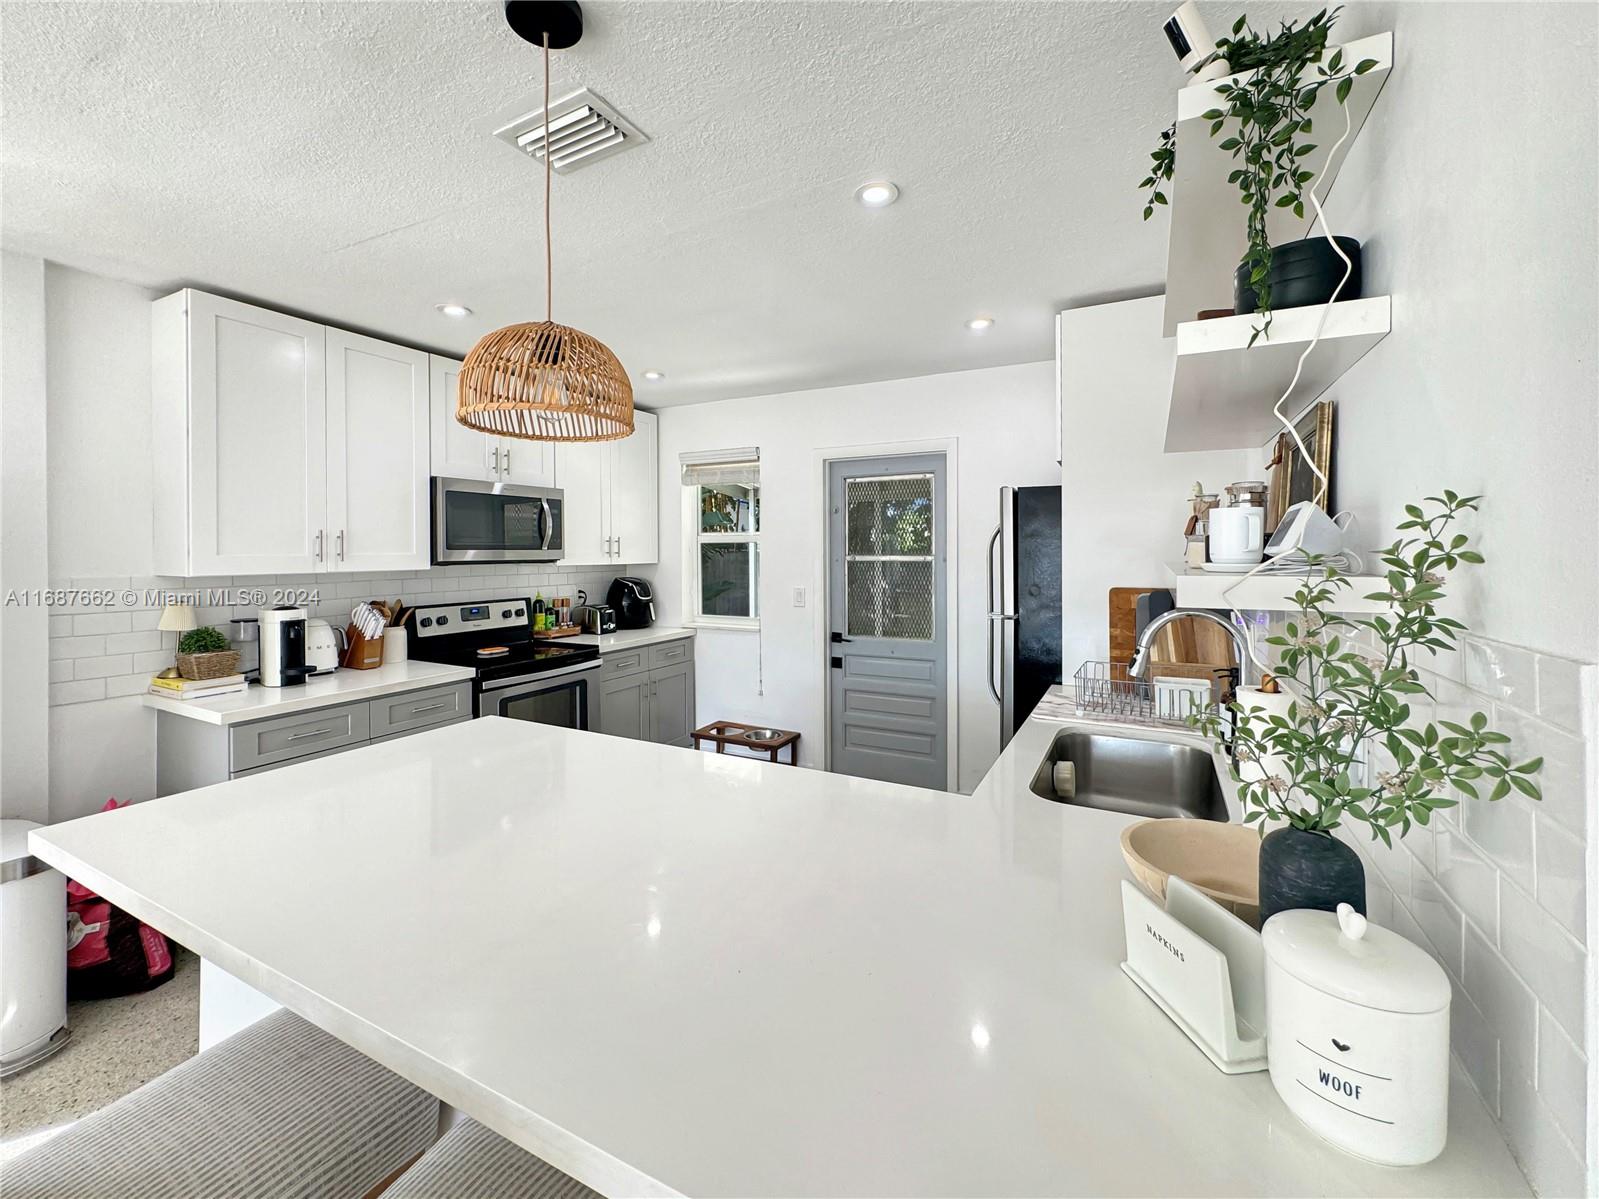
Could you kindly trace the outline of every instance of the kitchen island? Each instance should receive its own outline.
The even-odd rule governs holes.
[[[1449,1147],[1435,1163],[1402,1171],[1365,1163],[1322,1142],[1283,1107],[1265,1075],[1223,1076],[1122,973],[1119,833],[1128,817],[1041,801],[1026,786],[1057,725],[1029,721],[973,796],[947,794],[499,719],[485,718],[34,832],[32,851],[254,987],[591,1186],[609,1194],[778,1195],[1524,1195],[1528,1190],[1482,1104],[1459,1076],[1452,1092]]]

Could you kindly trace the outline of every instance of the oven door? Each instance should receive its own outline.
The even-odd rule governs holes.
[[[600,661],[593,661],[519,679],[490,682],[480,689],[476,699],[476,716],[499,716],[577,730],[589,730]]]
[[[559,560],[564,552],[564,493],[557,488],[535,488],[460,479],[435,478],[433,492],[433,562],[438,563],[481,562],[534,562]]]

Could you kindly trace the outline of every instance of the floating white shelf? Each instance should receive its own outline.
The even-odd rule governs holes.
[[[1283,429],[1271,410],[1288,386],[1303,350],[1313,337],[1324,305],[1275,311],[1269,334],[1249,346],[1250,338],[1263,319],[1257,314],[1181,323],[1177,329],[1177,344],[1165,446],[1167,452],[1260,447]],[[1336,303],[1328,313],[1319,344],[1309,357],[1285,411],[1292,420],[1390,331],[1391,298],[1382,296]]]
[[[1304,585],[1304,574],[1261,574],[1240,582],[1243,576],[1191,570],[1180,563],[1167,564],[1167,585],[1172,589],[1177,607],[1274,611],[1297,611],[1293,596]],[[1368,614],[1386,611],[1386,605],[1362,597],[1387,588],[1386,578],[1378,576],[1348,576],[1352,584],[1334,610],[1345,613]],[[1227,592],[1236,585],[1230,597]]]
[[[1246,214],[1236,186],[1226,180],[1238,164],[1211,136],[1203,113],[1220,105],[1215,84],[1243,78],[1239,75],[1178,91],[1175,169],[1168,192],[1171,210],[1164,324],[1164,336],[1174,336],[1180,323],[1193,320],[1202,309],[1232,308],[1233,272],[1247,251]],[[1316,171],[1315,192],[1324,203],[1339,170],[1385,82],[1393,63],[1393,33],[1383,33],[1343,45],[1343,69],[1351,69],[1363,60],[1374,60],[1379,65],[1354,80],[1347,102],[1352,129],[1335,162],[1327,162],[1327,153],[1343,131],[1343,120],[1331,88],[1322,88],[1312,109],[1313,139],[1318,149],[1299,161],[1302,168]],[[1267,230],[1273,244],[1294,240],[1309,233],[1314,213],[1307,202],[1305,218],[1296,217],[1289,209],[1271,208]],[[1328,212],[1337,233],[1335,214]]]

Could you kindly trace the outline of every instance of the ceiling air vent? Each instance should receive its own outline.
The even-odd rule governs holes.
[[[550,103],[549,142],[552,168],[557,173],[568,173],[650,140],[595,93],[586,88]],[[544,154],[544,109],[538,108],[497,129],[494,135],[542,164]]]

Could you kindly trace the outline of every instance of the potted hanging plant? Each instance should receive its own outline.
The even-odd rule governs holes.
[[[1219,105],[1202,114],[1210,133],[1238,164],[1228,177],[1247,209],[1247,251],[1235,277],[1235,311],[1260,313],[1264,318],[1249,342],[1270,330],[1275,284],[1295,287],[1292,304],[1318,303],[1331,298],[1343,277],[1343,263],[1324,240],[1295,242],[1288,261],[1274,274],[1275,250],[1268,239],[1267,220],[1273,208],[1289,208],[1301,219],[1305,212],[1305,190],[1316,176],[1302,161],[1316,149],[1310,112],[1322,89],[1332,85],[1338,105],[1346,104],[1354,79],[1379,65],[1372,59],[1348,65],[1339,49],[1323,62],[1329,33],[1341,10],[1323,10],[1299,26],[1285,21],[1274,35],[1258,35],[1240,15],[1229,36],[1218,40],[1214,58],[1224,59],[1236,73],[1215,84]],[[1149,174],[1138,185],[1146,194],[1143,216],[1148,221],[1158,205],[1165,205],[1176,159],[1176,123],[1162,131]],[[1352,259],[1353,272],[1338,294],[1353,299],[1360,292],[1358,242],[1344,237],[1339,243]]]
[[[1465,536],[1448,530],[1461,513],[1476,510],[1478,499],[1447,492],[1407,508],[1399,539],[1381,553],[1388,589],[1365,597],[1386,606],[1380,614],[1357,617],[1338,615],[1339,598],[1352,584],[1347,577],[1311,558],[1313,576],[1293,596],[1298,611],[1280,635],[1266,639],[1280,659],[1276,677],[1293,698],[1283,715],[1235,702],[1227,714],[1211,711],[1189,719],[1220,747],[1230,741],[1235,764],[1232,772],[1247,823],[1279,825],[1262,840],[1259,871],[1261,919],[1291,907],[1335,910],[1340,901],[1365,912],[1364,871],[1355,852],[1331,834],[1357,821],[1386,845],[1457,802],[1456,795],[1492,803],[1514,790],[1535,800],[1542,796],[1532,776],[1541,768],[1541,758],[1515,764],[1506,752],[1510,738],[1491,729],[1480,711],[1461,722],[1442,720],[1413,725],[1411,703],[1430,694],[1412,667],[1412,656],[1422,650],[1448,654],[1466,626],[1437,612],[1447,574],[1461,564],[1484,561]],[[1361,766],[1374,745],[1385,750],[1391,763],[1367,780]]]

